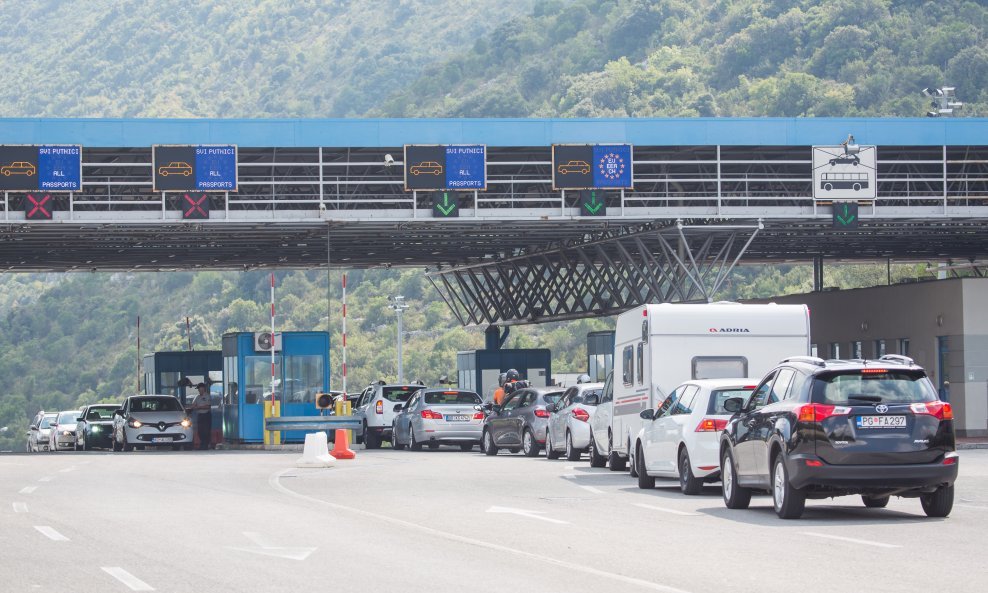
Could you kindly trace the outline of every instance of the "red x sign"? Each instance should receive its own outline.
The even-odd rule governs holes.
[[[208,195],[204,193],[197,197],[188,194],[184,194],[181,203],[183,214],[183,219],[209,219],[209,206]]]
[[[24,201],[25,217],[28,220],[52,220],[52,199],[50,194],[46,194],[38,198],[31,194],[27,194]]]

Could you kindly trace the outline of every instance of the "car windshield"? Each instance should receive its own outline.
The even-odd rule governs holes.
[[[478,394],[466,391],[437,391],[433,392],[426,392],[424,396],[424,400],[427,405],[460,404],[481,404],[481,399]]]
[[[87,410],[86,420],[91,421],[109,420],[112,419],[113,412],[118,408],[115,406],[108,406],[104,407],[92,407]]]
[[[383,387],[382,392],[384,398],[389,401],[394,402],[406,402],[412,394],[422,387],[420,386],[403,386],[399,387]]]
[[[713,390],[708,404],[707,414],[716,415],[729,415],[733,414],[725,409],[724,405],[727,400],[733,398],[740,398],[742,402],[746,401],[751,394],[752,388],[728,388],[724,389]]]
[[[812,388],[812,402],[831,405],[865,405],[881,403],[890,404],[903,404],[935,401],[939,398],[923,371],[888,370],[876,368],[817,375]]]
[[[161,412],[182,411],[181,404],[177,398],[164,396],[166,397],[141,397],[131,398],[131,412]]]
[[[39,425],[39,428],[46,429],[51,428],[51,421],[54,418],[50,418],[46,416],[42,420]]]
[[[76,422],[76,419],[80,413],[80,411],[68,411],[59,413],[57,423],[60,424],[71,424]]]

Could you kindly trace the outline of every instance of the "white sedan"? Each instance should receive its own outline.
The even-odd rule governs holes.
[[[746,400],[755,386],[749,378],[726,378],[689,381],[679,386],[655,409],[646,409],[641,414],[645,424],[638,435],[631,459],[637,471],[639,488],[653,489],[656,477],[678,478],[681,490],[685,495],[700,494],[703,483],[720,480],[719,437],[732,414],[724,410],[724,401],[738,397]]]
[[[546,452],[548,459],[558,459],[563,452],[569,461],[578,461],[582,453],[588,449],[590,442],[590,423],[600,399],[603,383],[583,383],[568,388],[558,402],[546,407],[550,414],[547,431]]]

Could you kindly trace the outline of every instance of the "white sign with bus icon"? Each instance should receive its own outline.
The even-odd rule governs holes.
[[[854,143],[852,136],[846,144],[832,146],[813,146],[813,194],[815,199],[823,201],[874,200],[877,195],[877,151],[875,146],[860,146]]]

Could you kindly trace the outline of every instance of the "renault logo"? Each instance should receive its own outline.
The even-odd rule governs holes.
[[[166,426],[165,422],[161,421],[163,422],[159,422],[157,426],[158,430],[163,432],[166,428]]]
[[[884,404],[880,404],[875,407],[876,412],[885,414],[888,410],[888,406]]]

